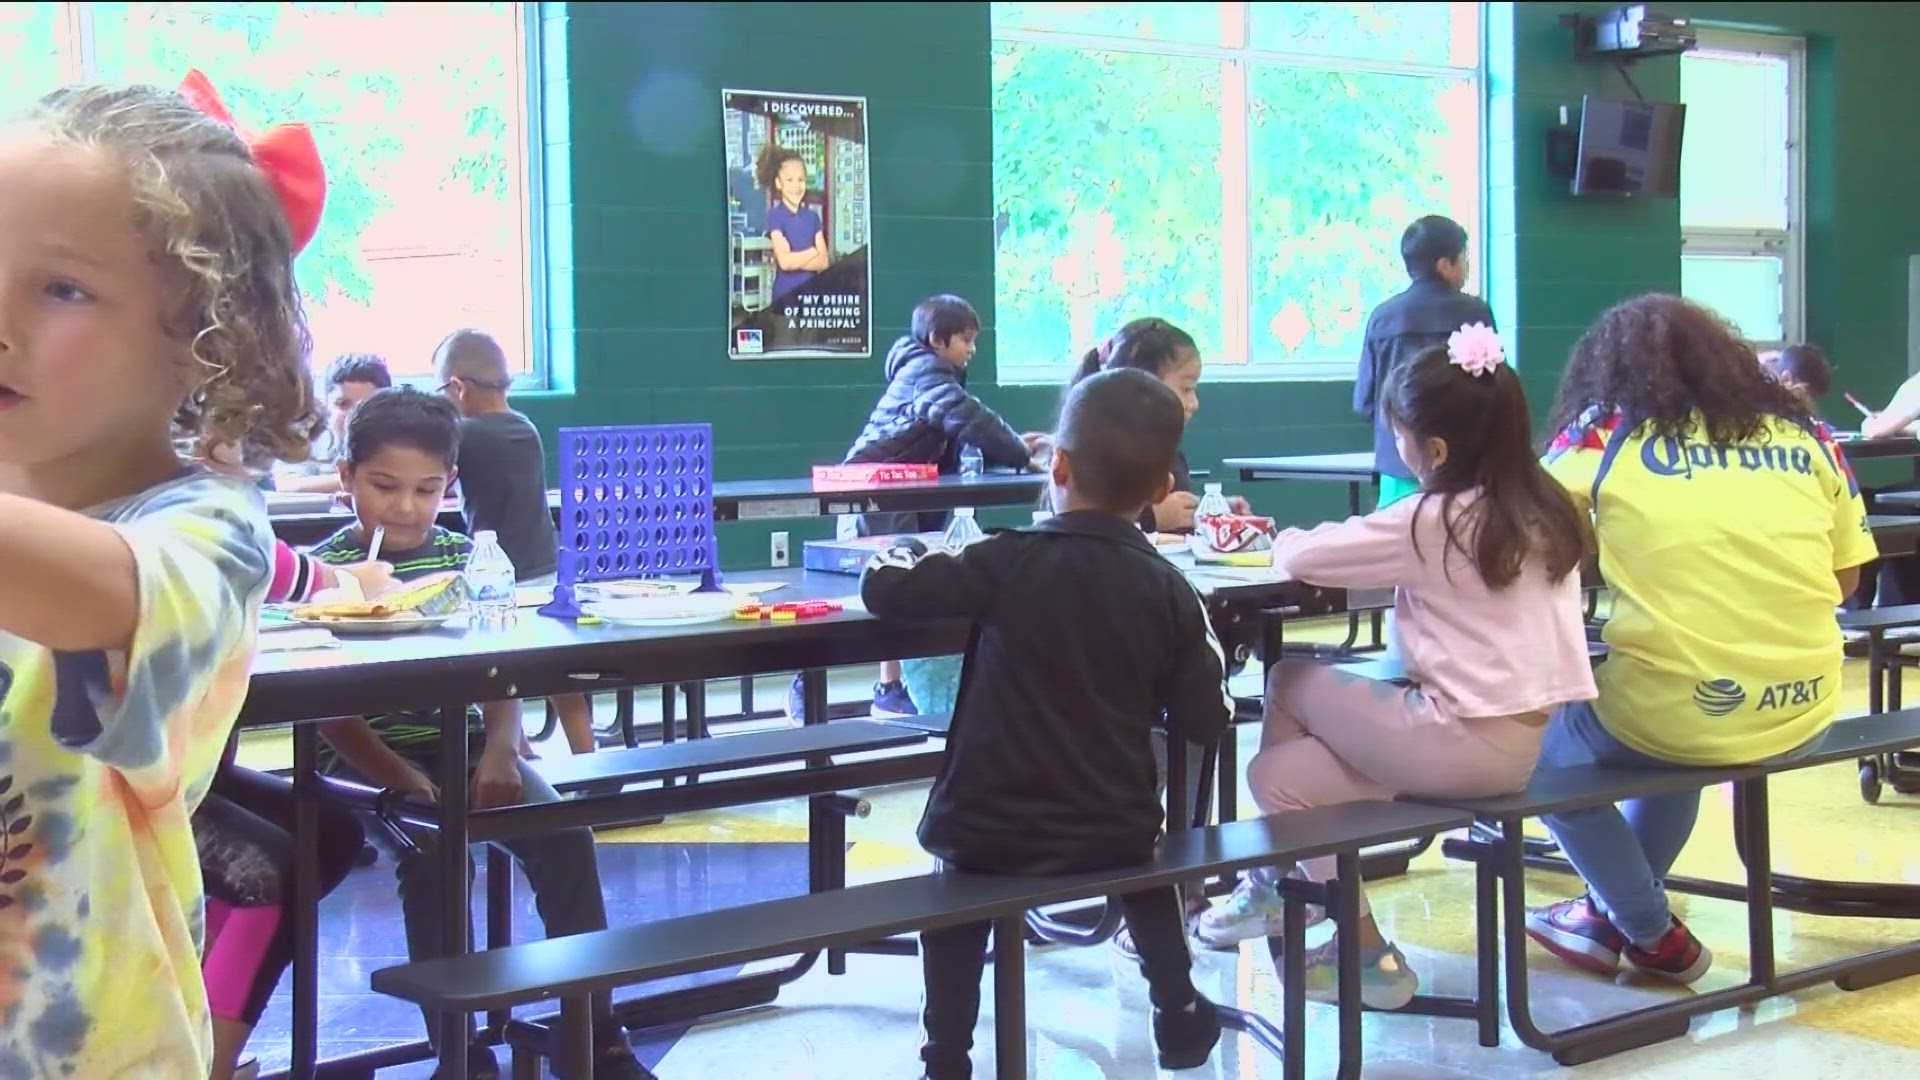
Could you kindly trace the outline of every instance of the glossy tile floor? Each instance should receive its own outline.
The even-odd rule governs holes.
[[[1469,1021],[1374,1015],[1366,1020],[1366,1076],[1390,1080],[1468,1077],[1695,1077],[1711,1073],[1823,1078],[1846,1074],[1909,1075],[1920,1069],[1920,978],[1851,995],[1826,988],[1695,1021],[1690,1037],[1570,1070],[1520,1046],[1509,1031],[1498,1049],[1479,1048]],[[918,966],[911,958],[854,956],[844,977],[827,976],[823,965],[784,992],[776,1006],[679,1031],[641,1035],[641,1056],[666,1080],[719,1077],[794,1080],[884,1080],[916,1077]],[[611,917],[617,924],[740,904],[804,891],[804,807],[798,803],[682,817],[655,827],[602,835],[601,868]],[[1028,963],[1032,1075],[1048,1080],[1155,1077],[1144,984],[1110,948],[1034,950]],[[1920,881],[1920,799],[1888,794],[1879,808],[1862,804],[1850,765],[1781,777],[1773,786],[1775,866],[1783,872],[1865,880]],[[369,970],[403,960],[388,860],[357,873],[324,906],[321,1022],[324,1052],[334,1054],[420,1037],[418,1014],[366,990]],[[1370,894],[1385,926],[1435,993],[1464,993],[1470,984],[1470,874],[1434,850],[1405,877],[1377,885]],[[850,875],[856,882],[923,872],[928,864],[912,837],[925,792],[915,787],[877,793],[872,817],[850,822]],[[1585,1022],[1668,993],[1625,982],[1613,986],[1574,971],[1536,950],[1531,957],[1537,1019],[1548,1028]],[[1777,947],[1782,968],[1828,959],[1914,936],[1920,922],[1843,920],[1779,914]],[[1216,999],[1277,1016],[1277,982],[1263,946],[1247,945],[1239,953],[1196,953],[1196,980]],[[1734,904],[1683,898],[1681,912],[1717,956],[1703,990],[1737,983],[1744,970],[1744,908]],[[1726,792],[1711,792],[1680,872],[1732,881],[1735,871]],[[1167,1076],[1237,1078],[1279,1077],[1279,1063],[1249,1043],[1230,1036],[1206,1068]],[[1332,1010],[1310,1005],[1310,1077],[1334,1075]],[[285,1063],[284,994],[256,1033],[253,1050],[269,1068]],[[1529,897],[1537,903],[1571,894],[1572,879],[1542,873],[1529,882]],[[248,739],[246,759],[262,766],[284,756],[284,740],[264,734]],[[975,1076],[992,1077],[989,992]],[[516,890],[515,918],[523,934],[538,931],[525,884]],[[382,1078],[426,1077],[432,1069],[424,1064],[386,1070]],[[864,685],[836,678],[835,699],[857,699]],[[1863,709],[1860,664],[1849,664],[1850,693]],[[1244,762],[1258,733],[1243,727]],[[716,712],[732,705],[715,693]]]

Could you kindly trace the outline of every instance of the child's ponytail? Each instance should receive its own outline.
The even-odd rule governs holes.
[[[1088,350],[1081,359],[1068,383],[1069,389],[1100,370],[1103,362],[1102,351],[1104,345]]]

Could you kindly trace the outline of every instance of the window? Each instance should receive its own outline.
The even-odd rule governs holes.
[[[314,363],[321,370],[340,351],[371,351],[384,355],[398,376],[427,377],[434,345],[450,330],[471,325],[495,334],[518,365],[519,382],[546,385],[533,305],[529,139],[529,20],[523,4],[302,3],[30,3],[0,6],[0,107],[15,108],[62,81],[78,77],[175,85],[194,66],[206,72],[243,126],[257,129],[295,119],[311,125],[327,167],[329,192],[321,230],[296,265],[315,342]]]
[[[1158,314],[1192,332],[1209,363],[1208,378],[1275,379],[1352,378],[1368,311],[1406,283],[1397,243],[1406,225],[1423,214],[1447,213],[1478,236],[1481,198],[1480,5],[1476,3],[1253,3],[992,3],[997,343],[1002,383],[1059,382],[1079,356],[1129,319]]]
[[[1802,181],[1801,160],[1803,42],[1795,38],[1701,31],[1698,48],[1681,59],[1682,100],[1688,105],[1681,166],[1682,288],[1684,295],[1719,311],[1756,344],[1771,345],[1797,340],[1801,329]]]

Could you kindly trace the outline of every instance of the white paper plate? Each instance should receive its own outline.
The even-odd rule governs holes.
[[[692,593],[687,595],[633,597],[595,601],[582,605],[582,612],[614,624],[651,627],[691,625],[731,619],[741,599],[729,593]]]

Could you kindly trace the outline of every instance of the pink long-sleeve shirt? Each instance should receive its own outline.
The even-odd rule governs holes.
[[[1280,576],[1335,588],[1395,588],[1395,626],[1408,675],[1460,718],[1509,716],[1549,710],[1562,703],[1592,699],[1598,696],[1588,656],[1578,571],[1554,582],[1538,563],[1529,562],[1515,581],[1500,591],[1489,590],[1470,558],[1447,544],[1441,498],[1414,496],[1365,517],[1282,533],[1275,541],[1274,566]],[[1454,514],[1462,513],[1478,495],[1471,491],[1455,498]],[[1471,550],[1470,534],[1460,539]]]

